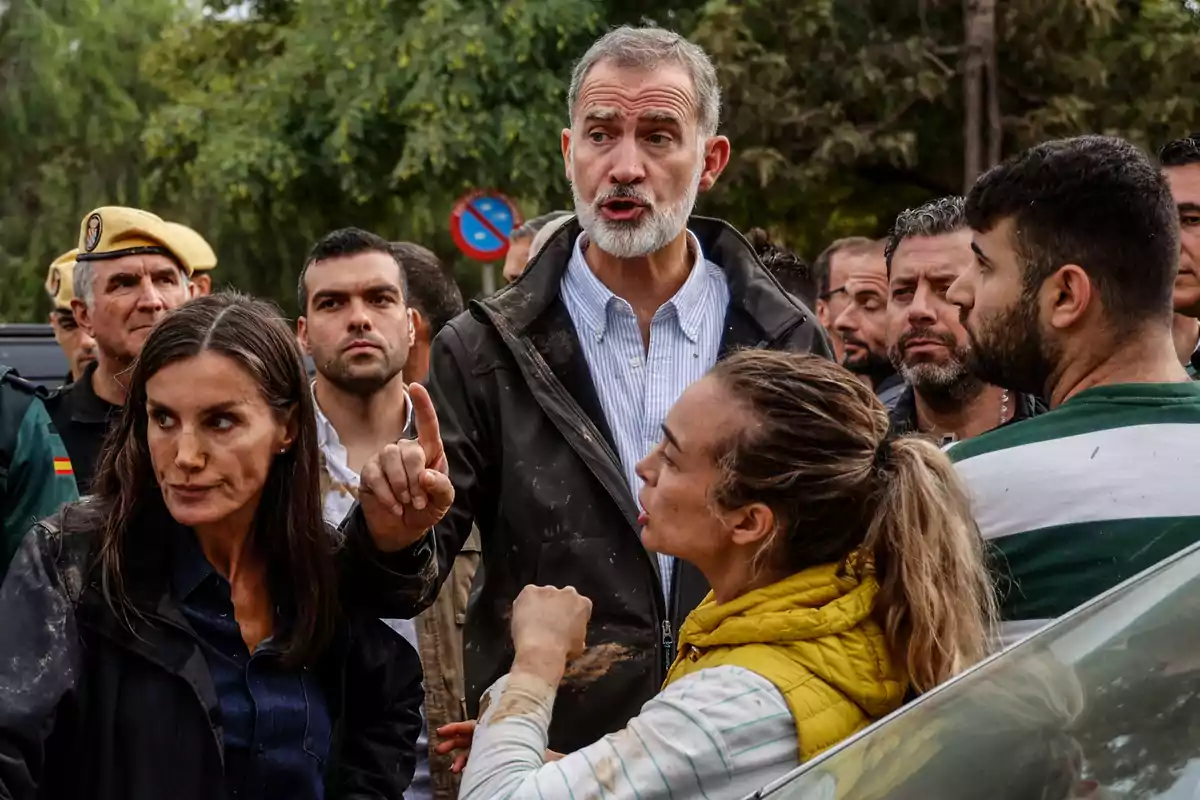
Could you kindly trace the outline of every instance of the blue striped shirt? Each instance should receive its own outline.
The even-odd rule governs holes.
[[[689,232],[690,251],[695,258],[690,275],[674,296],[658,309],[651,321],[648,351],[645,347],[633,306],[609,290],[595,275],[584,259],[585,235],[579,235],[561,285],[561,297],[574,324],[631,493],[636,500],[641,485],[635,466],[658,444],[667,412],[687,387],[704,375],[717,361],[730,292],[722,269],[704,258],[698,240]],[[672,557],[659,554],[658,559],[664,597],[670,598]]]

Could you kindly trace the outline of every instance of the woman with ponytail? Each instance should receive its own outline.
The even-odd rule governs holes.
[[[908,695],[929,690],[985,656],[994,614],[993,597],[967,498],[947,458],[934,445],[916,438],[889,438],[888,412],[870,390],[840,366],[806,355],[751,350],[729,357],[684,393],[668,415],[660,445],[640,464],[643,541],[649,550],[689,560],[703,571],[713,591],[679,630],[678,653],[662,691],[624,729],[559,760],[544,752],[554,699],[569,660],[585,654],[584,635],[591,603],[569,588],[527,587],[514,606],[512,627],[516,654],[512,670],[488,691],[462,789],[462,798],[577,796],[738,798],[747,795],[899,707]]]

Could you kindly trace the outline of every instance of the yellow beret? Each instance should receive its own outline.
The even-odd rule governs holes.
[[[70,310],[73,297],[73,276],[76,260],[77,250],[73,249],[55,259],[50,266],[45,284],[46,291],[54,303],[55,310]]]
[[[181,245],[186,241],[188,247],[194,254],[192,258],[192,268],[194,272],[202,272],[211,270],[217,266],[217,256],[206,240],[195,230],[182,224],[169,221],[165,223]]]
[[[130,255],[155,253],[172,257],[189,276],[194,272],[196,262],[204,260],[204,252],[197,252],[194,241],[182,236],[157,215],[134,208],[110,206],[96,209],[83,218],[81,225],[77,261],[109,259]]]

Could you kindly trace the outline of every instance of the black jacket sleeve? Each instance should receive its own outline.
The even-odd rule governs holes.
[[[61,544],[61,536],[38,524],[24,538],[0,588],[0,797],[10,800],[35,799],[45,769],[45,742],[52,730],[57,708],[74,689],[81,669],[81,649],[74,612],[75,599],[67,582],[82,582],[76,570],[61,572],[56,560]]]
[[[449,575],[454,561],[478,522],[481,531],[489,528],[495,505],[494,493],[488,484],[491,431],[486,421],[491,417],[486,411],[488,400],[484,394],[491,385],[490,377],[473,374],[470,351],[459,332],[459,326],[473,327],[479,324],[469,317],[461,317],[445,328],[434,340],[430,357],[430,373],[427,385],[438,416],[442,440],[455,492],[455,500],[449,512],[435,528],[440,560],[439,571],[442,581]]]
[[[434,602],[439,587],[437,541],[434,536],[428,534],[409,548],[392,553],[381,552],[375,545],[360,508],[356,506],[343,522],[339,532],[343,544],[338,556],[339,583],[343,608],[346,612],[392,619],[411,619]]]
[[[421,708],[424,701],[421,666],[417,653],[406,640],[379,619],[357,619],[352,622],[352,637],[346,664],[345,693],[345,737],[333,778],[330,796],[339,800],[393,800],[401,797],[412,781],[416,763],[416,745],[422,725]]]

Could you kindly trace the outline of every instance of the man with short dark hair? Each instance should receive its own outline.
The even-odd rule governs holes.
[[[814,308],[822,302],[819,298],[820,288],[811,266],[796,254],[772,241],[768,233],[760,228],[754,228],[747,232],[746,237],[766,268],[785,290],[797,297],[809,307]]]
[[[509,247],[506,254],[503,274],[507,282],[513,282],[523,273],[529,260],[537,253],[531,248],[535,237],[547,224],[571,216],[569,211],[552,211],[527,221],[512,231],[509,237]]]
[[[432,251],[420,245],[407,242],[394,242],[391,247],[405,274],[408,286],[408,304],[413,317],[414,342],[409,351],[404,370],[405,383],[424,382],[428,374],[430,349],[434,338],[449,321],[463,312],[464,306],[462,295],[455,281]]]
[[[1044,409],[1035,397],[984,383],[968,370],[969,342],[956,305],[946,300],[946,290],[972,264],[971,233],[966,224],[963,198],[951,195],[902,212],[894,224],[886,250],[889,281],[888,318],[888,347],[891,360],[907,384],[891,414],[894,433],[920,432],[942,443],[970,438],[1011,421],[1032,417]]]
[[[1200,375],[1200,265],[1200,133],[1171,142],[1159,149],[1158,159],[1169,184],[1177,207],[1180,226],[1180,248],[1179,269],[1174,288],[1175,315],[1173,333],[1178,357],[1193,378]]]
[[[408,285],[404,271],[389,241],[356,227],[331,231],[313,246],[300,272],[297,289],[301,315],[297,320],[297,335],[303,349],[312,357],[317,373],[312,387],[316,417],[325,520],[337,527],[354,506],[359,492],[360,474],[366,460],[400,438],[416,438],[412,406],[403,373],[414,336],[413,314],[407,305]],[[423,712],[415,773],[407,795],[427,799],[433,797]],[[394,629],[417,648],[416,626],[414,620],[387,620]]]
[[[1001,428],[953,446],[948,451],[969,488],[981,533],[994,545],[1011,579],[1002,607],[1007,641],[1012,641],[1200,539],[1200,497],[1193,484],[1200,467],[1200,386],[1190,381],[1176,356],[1171,334],[1172,298],[1179,257],[1178,213],[1165,178],[1148,157],[1129,142],[1099,135],[1043,143],[988,171],[970,191],[965,207],[976,259],[949,289],[948,298],[959,307],[971,342],[970,366],[983,381],[1048,398],[1051,410],[1037,418]]]
[[[110,426],[125,401],[127,383],[134,362],[152,327],[169,311],[189,299],[189,277],[200,256],[193,244],[156,215],[138,209],[110,206],[96,209],[82,219],[73,277],[72,311],[79,326],[96,341],[96,360],[78,380],[48,396],[45,404],[68,451],[81,494],[87,494]]]

